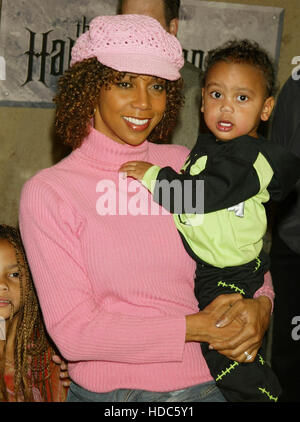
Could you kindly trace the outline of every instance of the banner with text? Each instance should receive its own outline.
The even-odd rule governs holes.
[[[21,0],[2,0],[0,36],[1,43],[0,52],[0,106],[53,107],[52,99],[55,93],[58,79],[69,66],[71,50],[77,38],[88,29],[89,21],[97,15],[112,15],[116,13],[117,0],[72,0],[72,2],[64,0],[32,0],[28,2]],[[196,66],[202,67],[205,54],[209,49],[214,48],[229,39],[236,38],[247,38],[258,42],[278,61],[280,48],[284,9],[264,6],[252,6],[229,3],[195,0],[182,0],[178,38],[181,42],[184,50],[185,59],[191,62]]]

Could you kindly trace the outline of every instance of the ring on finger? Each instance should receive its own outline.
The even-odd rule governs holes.
[[[248,361],[252,359],[252,355],[250,354],[246,351],[244,353],[246,356],[246,360]]]

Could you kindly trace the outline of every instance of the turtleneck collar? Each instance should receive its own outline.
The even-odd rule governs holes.
[[[100,132],[93,128],[92,128],[88,136],[84,140],[80,148],[79,148],[74,151],[75,155],[80,154],[81,158],[87,159],[93,161],[93,164],[105,170],[113,171],[118,170],[123,163],[127,161],[133,161],[138,160],[143,161],[147,161],[148,157],[149,144],[148,141],[144,141],[141,145],[133,146],[126,144],[121,144],[109,138]]]

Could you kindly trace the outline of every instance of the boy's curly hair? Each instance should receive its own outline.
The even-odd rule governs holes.
[[[58,82],[58,91],[54,99],[56,106],[56,118],[55,123],[57,135],[66,144],[72,147],[73,150],[79,147],[91,129],[90,121],[94,113],[95,106],[99,98],[101,87],[109,89],[110,85],[124,76],[127,72],[118,72],[113,69],[102,64],[95,58],[90,58],[77,63],[65,72]],[[162,120],[154,129],[148,138],[149,141],[158,142],[167,141],[176,123],[178,113],[185,100],[181,92],[182,86],[182,79],[175,81],[166,81],[167,104],[165,112]]]
[[[209,51],[205,59],[203,76],[202,81],[204,87],[207,75],[210,69],[217,63],[221,61],[228,63],[244,63],[252,65],[261,70],[264,76],[266,83],[267,97],[274,96],[277,89],[276,84],[275,67],[273,61],[265,50],[260,47],[258,43],[245,39],[241,40],[232,40],[228,41],[219,47]]]
[[[165,21],[168,27],[170,25],[170,21],[175,18],[179,18],[179,13],[181,2],[180,0],[163,0]],[[118,0],[117,9],[117,14],[123,14],[122,10],[124,1],[122,0]]]

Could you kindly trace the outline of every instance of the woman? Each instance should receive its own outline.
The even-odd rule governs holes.
[[[155,19],[141,15],[102,16],[93,20],[88,31],[77,40],[72,52],[71,69],[62,77],[55,101],[57,106],[56,123],[58,134],[75,149],[67,158],[53,167],[42,171],[26,183],[22,193],[20,216],[21,230],[48,331],[63,355],[69,362],[69,372],[72,379],[68,401],[164,401],[226,401],[214,383],[201,353],[199,342],[204,341],[230,358],[246,361],[245,351],[255,355],[269,321],[272,293],[269,278],[256,299],[245,301],[238,295],[220,296],[199,314],[193,291],[194,263],[185,252],[170,216],[155,207],[145,189],[141,189],[139,183],[120,178],[118,170],[124,162],[133,160],[154,161],[160,165],[169,164],[179,171],[189,151],[181,146],[159,145],[146,141],[163,139],[174,123],[182,100],[180,93],[181,83],[179,71],[183,64],[182,51],[177,39],[166,32]]]

